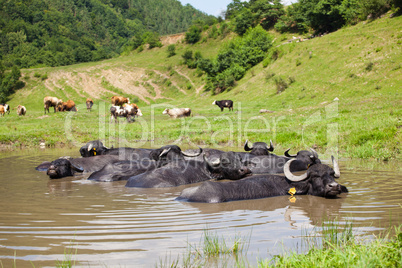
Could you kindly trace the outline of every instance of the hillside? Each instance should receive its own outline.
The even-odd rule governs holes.
[[[52,68],[27,69],[22,71],[26,87],[15,93],[9,103],[13,108],[20,103],[28,108],[27,116],[18,118],[14,113],[1,119],[3,128],[0,138],[4,148],[37,147],[41,143],[51,146],[67,145],[77,146],[86,141],[101,138],[107,145],[124,146],[156,146],[174,142],[186,147],[198,145],[240,150],[246,138],[253,142],[273,140],[278,154],[291,146],[292,151],[313,147],[326,157],[339,153],[341,157],[375,158],[385,160],[400,159],[402,103],[402,46],[401,17],[391,18],[387,16],[371,22],[363,22],[351,27],[343,28],[333,33],[301,42],[288,42],[293,36],[274,33],[278,59],[256,65],[231,91],[212,96],[209,92],[203,92],[204,80],[197,72],[182,65],[182,54],[188,49],[200,51],[205,58],[213,58],[225,42],[219,38],[189,46],[180,42],[176,44],[176,55],[168,59],[166,46],[99,62]],[[115,124],[109,122],[108,110],[110,97],[115,94],[127,96],[139,105],[144,115],[132,124]],[[47,95],[56,96],[64,100],[71,99],[80,105],[78,113],[60,113],[43,115],[43,98]],[[162,113],[165,107],[192,107],[194,117],[169,121]],[[214,99],[232,99],[235,103],[235,113],[220,112],[219,107],[210,105]],[[83,105],[87,97],[93,98],[96,104],[93,112],[87,113]],[[277,86],[281,81],[288,85],[279,90]],[[260,114],[259,109],[268,109],[271,113]],[[47,79],[41,79],[46,73]]]

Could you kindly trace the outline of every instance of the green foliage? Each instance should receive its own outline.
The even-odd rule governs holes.
[[[171,57],[176,55],[176,46],[174,44],[170,44],[172,45],[169,45],[167,49],[168,55],[168,57]]]
[[[21,71],[15,66],[12,67],[11,71],[6,72],[4,67],[0,62],[0,102],[3,103],[7,102],[9,96],[15,92],[15,90],[19,89],[25,86],[25,83],[19,80],[21,76]]]
[[[254,19],[254,15],[249,8],[244,8],[243,10],[239,12],[235,18],[234,25],[235,28],[234,31],[241,36],[245,34],[248,29],[254,27],[255,25]]]
[[[200,27],[196,25],[192,25],[186,33],[185,35],[185,39],[186,43],[190,44],[194,44],[198,42],[199,41],[201,37],[201,33],[202,31]]]

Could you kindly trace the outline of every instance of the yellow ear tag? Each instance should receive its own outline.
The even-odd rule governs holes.
[[[96,148],[93,149],[94,153],[94,156],[96,156]]]
[[[296,190],[293,186],[293,188],[290,188],[288,192],[290,194],[293,196],[296,192]]]
[[[295,203],[296,201],[296,197],[292,196],[296,193],[296,189],[293,187],[294,188],[290,188],[288,192],[291,196],[290,195],[289,200],[291,203]]]

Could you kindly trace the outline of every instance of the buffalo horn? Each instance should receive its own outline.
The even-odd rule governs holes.
[[[270,147],[268,148],[267,146],[268,151],[273,152],[274,151],[274,147],[271,139],[270,141]]]
[[[93,147],[93,144],[91,144],[93,143],[89,144],[88,149],[89,152]]]
[[[297,154],[293,155],[291,155],[289,154],[290,148],[286,150],[284,154],[287,158],[288,157],[293,158],[297,156]]]
[[[162,157],[166,155],[171,149],[170,146],[169,148],[165,148],[160,154],[159,157]]]
[[[247,151],[251,151],[253,149],[253,145],[252,144],[250,148],[248,145],[248,139],[247,139],[244,146],[244,150]]]
[[[83,168],[72,163],[71,162],[71,166],[74,171],[82,173],[84,170]]]
[[[299,176],[293,175],[291,171],[290,170],[290,166],[291,162],[296,160],[297,159],[293,159],[288,161],[287,161],[284,166],[284,173],[287,179],[291,181],[296,182],[304,180],[307,178],[307,171],[302,175]]]
[[[335,178],[339,178],[340,176],[340,171],[339,166],[334,157],[335,156],[331,156],[332,161],[334,170],[335,172],[334,176]]]
[[[216,160],[212,161],[208,161],[205,155],[205,153],[203,156],[204,160],[210,168],[214,169],[214,168],[218,167],[220,163],[220,159],[218,157]]]
[[[309,149],[312,151],[312,152],[315,159],[318,159],[318,153],[312,148]]]
[[[201,147],[199,147],[199,152],[197,153],[186,153],[182,151],[181,153],[185,156],[190,157],[196,157],[200,155],[203,151]]]

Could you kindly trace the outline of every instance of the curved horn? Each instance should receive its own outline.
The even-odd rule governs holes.
[[[312,151],[312,152],[315,158],[318,159],[318,153],[312,148],[309,149]]]
[[[199,147],[199,152],[197,153],[192,153],[194,154],[190,153],[186,153],[182,151],[181,150],[182,155],[189,157],[196,157],[200,155],[203,151],[201,147]]]
[[[165,148],[159,155],[159,158],[166,155],[171,149],[170,146],[169,148]]]
[[[90,143],[87,150],[89,151],[93,148],[93,144],[91,143]]]
[[[220,159],[218,158],[214,161],[212,162],[208,161],[204,153],[203,157],[204,161],[208,164],[207,165],[213,169],[220,165]]]
[[[304,180],[307,178],[307,171],[302,175],[299,176],[293,175],[291,171],[290,170],[290,166],[291,162],[296,160],[297,159],[293,159],[288,161],[287,161],[284,166],[284,173],[287,179],[291,181],[296,182]]]
[[[334,157],[335,156],[331,156],[332,162],[333,164],[333,168],[335,172],[334,176],[335,178],[339,178],[340,176],[340,171],[339,166]]]
[[[267,150],[271,152],[275,151],[274,150],[274,147],[271,139],[270,142],[270,147],[268,148],[267,146]]]
[[[70,162],[71,164],[71,166],[74,171],[82,173],[84,170],[81,166],[76,165]]]
[[[293,155],[291,155],[288,153],[290,150],[290,148],[286,150],[284,154],[287,158],[288,157],[293,158],[297,156],[297,154]]]
[[[250,148],[248,145],[248,139],[247,139],[244,146],[244,150],[247,151],[251,151],[253,149],[253,145],[252,144]]]

